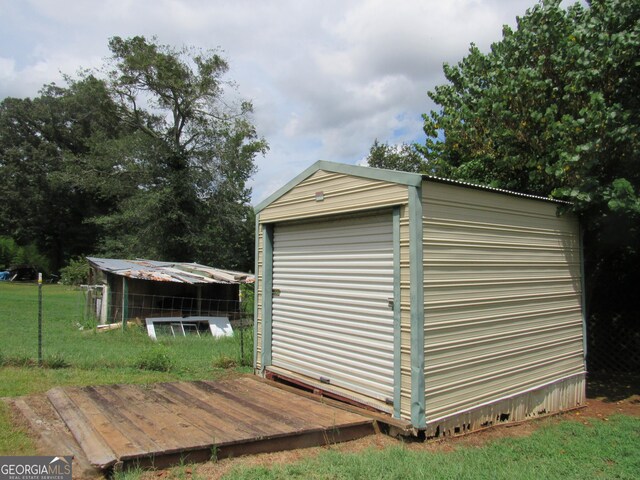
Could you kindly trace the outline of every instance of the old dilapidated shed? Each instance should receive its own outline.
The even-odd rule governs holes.
[[[169,262],[146,260],[130,260],[87,257],[90,269],[89,282],[93,289],[91,303],[101,323],[124,322],[132,318],[159,317],[180,317],[196,315],[224,315],[232,319],[240,312],[239,289],[241,284],[254,282],[254,278],[251,274],[215,268],[195,263]]]
[[[559,203],[547,199],[415,174],[318,161],[257,207],[255,347],[255,373],[283,379],[383,411],[431,435],[448,434],[576,407],[584,402],[585,359],[580,237],[578,222],[572,215],[558,215]]]

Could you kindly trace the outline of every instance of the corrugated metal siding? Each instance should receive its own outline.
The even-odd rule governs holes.
[[[300,224],[276,224],[274,234],[273,288],[280,293],[273,298],[272,333],[272,365],[317,379],[328,379],[331,385],[343,387],[379,400],[393,399],[393,311],[389,306],[388,300],[393,298],[393,244],[391,211],[373,216],[360,216],[347,219]]]
[[[261,211],[260,218],[262,223],[317,217],[386,207],[406,203],[407,199],[407,187],[403,185],[357,177],[344,174],[327,172],[320,170],[305,180]],[[324,197],[323,201],[316,201],[316,192],[323,192]]]
[[[585,400],[585,374],[578,374],[565,379],[554,381],[550,384],[513,396],[476,407],[461,414],[450,416],[440,421],[431,422],[427,425],[426,432],[427,437],[442,436],[454,436],[487,427],[509,422],[516,422],[547,415],[551,413],[568,410],[584,404]]]
[[[255,337],[256,341],[255,350],[256,355],[255,359],[256,371],[259,371],[262,367],[262,335],[263,301],[262,288],[264,277],[263,275],[264,271],[264,259],[263,255],[264,251],[264,238],[261,224],[256,233],[258,236],[258,249],[257,253],[258,257],[257,262],[256,281],[258,289],[255,293],[255,302],[257,302],[256,319],[255,326],[256,330]]]
[[[524,392],[553,381],[584,372],[581,299],[579,239],[577,222],[569,216],[557,217],[555,204],[426,181],[423,185],[424,219],[425,373],[427,422],[470,409],[475,406]]]

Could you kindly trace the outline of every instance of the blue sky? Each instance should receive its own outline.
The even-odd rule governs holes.
[[[81,68],[97,68],[108,55],[107,41],[111,36],[155,35],[160,43],[222,49],[231,66],[228,78],[237,82],[240,95],[254,101],[254,120],[259,134],[267,139],[271,150],[257,160],[258,172],[251,181],[254,203],[259,202],[318,159],[354,164],[362,162],[374,140],[393,143],[423,141],[421,114],[434,108],[426,93],[443,82],[442,62],[458,62],[466,53],[472,41],[484,50],[501,38],[502,24],[515,25],[516,18],[535,2],[516,0],[322,0],[223,0],[0,0],[0,98],[34,96],[45,82],[63,83],[62,74],[74,74]]]

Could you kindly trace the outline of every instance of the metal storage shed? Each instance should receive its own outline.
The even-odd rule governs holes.
[[[580,235],[578,221],[570,214],[558,216],[558,201],[415,174],[319,161],[256,207],[255,373],[276,377],[365,405],[407,421],[430,436],[462,432],[505,421],[512,421],[580,406],[585,400],[585,356]]]

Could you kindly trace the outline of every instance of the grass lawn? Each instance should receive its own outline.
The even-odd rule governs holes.
[[[463,447],[447,452],[425,451],[423,444],[398,445],[379,449],[369,449],[361,452],[347,453],[329,449],[314,457],[284,465],[252,467],[242,466],[230,469],[223,478],[244,480],[298,478],[303,479],[400,479],[404,480],[419,479],[527,479],[637,479],[640,472],[640,417],[617,415],[605,420],[594,420],[584,423],[576,421],[550,419],[541,422],[540,428],[525,438],[503,438],[479,447]],[[194,478],[208,478],[207,472],[194,469]]]
[[[478,446],[453,446],[449,451],[429,449],[429,443],[403,443],[389,439],[384,446],[352,452],[336,447],[315,449],[319,453],[312,455],[302,453],[283,463],[264,461],[258,464],[241,459],[198,465],[177,467],[162,473],[163,478],[197,478],[264,479],[295,478],[328,479],[414,479],[432,478],[455,479],[571,479],[600,478],[637,479],[640,471],[640,417],[616,415],[605,420],[591,419],[584,421],[550,419],[537,422],[538,427],[530,436],[515,438],[500,438]],[[240,366],[238,337],[215,340],[208,338],[167,338],[153,342],[139,326],[97,334],[92,323],[83,319],[84,297],[81,291],[58,285],[44,285],[43,336],[44,368],[37,365],[37,285],[0,283],[0,396],[14,396],[44,392],[55,386],[115,383],[147,383],[161,381],[208,379],[250,371],[249,367]],[[0,402],[0,455],[32,455],[36,453],[35,445],[25,431],[12,424],[7,406]],[[158,478],[158,472],[131,472],[116,475],[120,480]],[[246,360],[252,355],[252,332],[245,331]]]
[[[215,340],[210,337],[161,337],[157,342],[150,339],[143,327],[132,324],[124,331],[120,329],[100,333],[96,331],[94,321],[83,319],[84,295],[82,291],[59,285],[44,285],[43,290],[43,357],[45,365],[51,368],[72,367],[71,372],[61,373],[62,378],[77,372],[82,377],[85,371],[98,371],[98,383],[106,375],[106,381],[111,381],[111,375],[123,377],[133,369],[168,372],[176,378],[207,378],[215,373],[214,366],[227,366],[240,363],[239,335]],[[37,359],[38,333],[37,325],[38,311],[38,290],[36,285],[1,282],[0,287],[0,362],[5,366],[22,367],[32,365]],[[27,379],[24,385],[7,390],[0,384],[0,396],[25,394],[44,390],[38,384]],[[245,363],[251,363],[253,334],[249,331],[244,331]]]
[[[214,339],[205,337],[161,338],[156,342],[148,337],[145,328],[133,325],[127,328],[97,333],[94,322],[84,318],[85,297],[81,290],[59,285],[43,285],[43,367],[37,367],[38,349],[38,285],[0,282],[0,398],[45,392],[55,386],[118,383],[146,383],[162,381],[213,379],[232,373],[247,373],[252,370],[247,365],[251,362],[253,335],[251,330],[244,331],[245,352],[244,367],[240,360],[239,333],[232,337]],[[23,432],[11,426],[6,408],[2,405],[0,409],[0,454],[30,454],[34,448]]]

